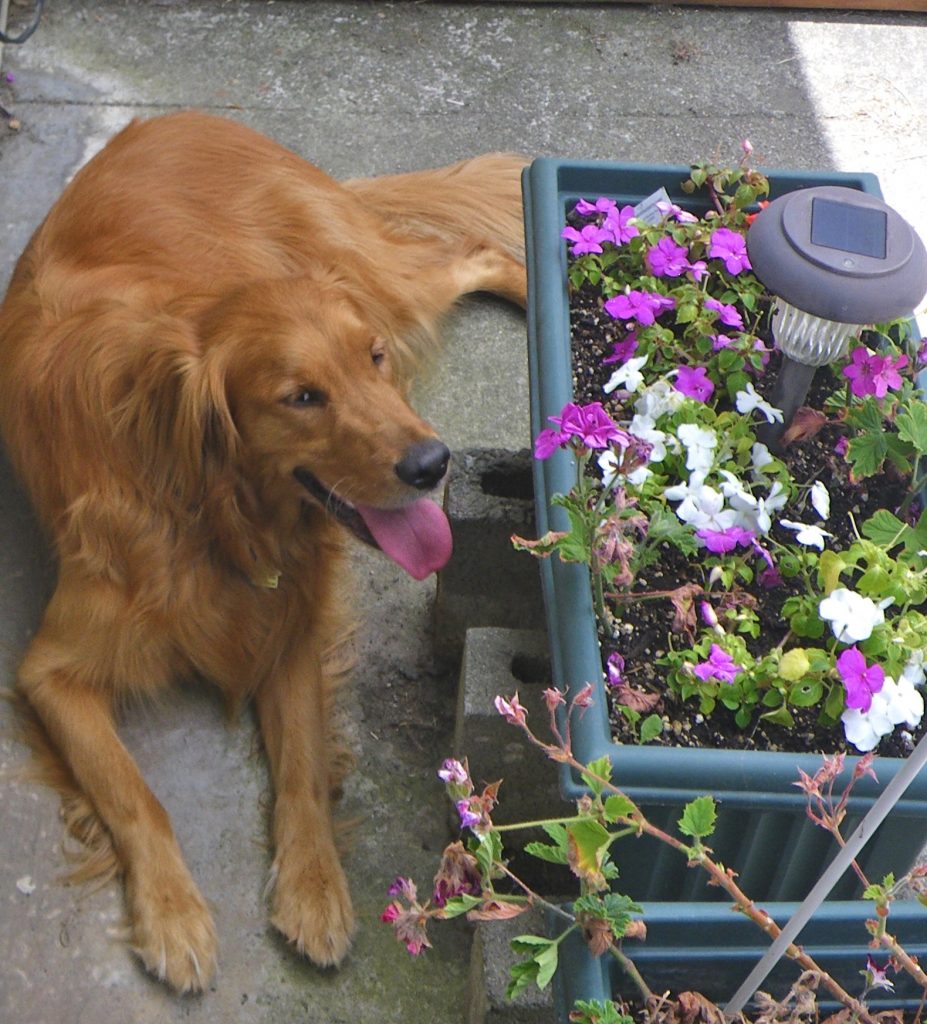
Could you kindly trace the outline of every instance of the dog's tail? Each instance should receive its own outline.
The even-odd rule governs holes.
[[[440,237],[452,242],[474,242],[502,249],[520,262],[524,263],[524,236],[521,173],[528,160],[515,154],[491,153],[437,169],[345,181],[344,186],[359,196],[365,205],[387,220],[395,231],[411,237]]]

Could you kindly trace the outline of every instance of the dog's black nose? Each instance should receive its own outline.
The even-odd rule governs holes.
[[[448,448],[436,438],[414,444],[408,448],[402,459],[395,466],[396,473],[403,482],[420,490],[428,490],[437,485],[446,473],[450,455]]]

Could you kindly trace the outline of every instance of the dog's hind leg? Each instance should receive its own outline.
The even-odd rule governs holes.
[[[19,690],[38,717],[50,741],[67,766],[68,771],[111,836],[112,845],[124,876],[133,947],[149,970],[181,992],[201,990],[214,974],[217,940],[211,916],[186,867],[166,813],[144,781],[134,761],[117,736],[109,697],[66,667],[60,640],[43,627],[30,647],[20,671]]]
[[[275,796],[273,830],[275,849],[272,876],[272,923],[304,954],[319,965],[336,965],[346,956],[354,931],[354,917],[348,886],[336,846],[331,808],[331,788],[338,783],[338,752],[332,741],[329,719],[332,684],[320,653],[326,645],[315,641],[317,630],[308,629],[300,649],[258,688],[255,698],[262,735],[271,768]]]

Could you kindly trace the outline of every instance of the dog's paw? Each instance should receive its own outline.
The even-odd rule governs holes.
[[[178,880],[174,885],[160,885],[156,890],[130,893],[132,940],[132,947],[149,971],[181,993],[201,991],[209,984],[216,970],[217,938],[213,920],[205,903],[192,881]]]
[[[297,863],[294,857],[278,857],[273,867],[271,881],[274,888],[271,920],[273,925],[304,955],[320,966],[338,966],[348,952],[355,930],[355,920],[346,877],[333,849],[329,857],[318,855],[305,857]]]

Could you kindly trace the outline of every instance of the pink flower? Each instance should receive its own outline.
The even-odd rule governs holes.
[[[870,709],[873,695],[883,688],[885,677],[884,670],[877,664],[868,665],[862,652],[855,645],[843,651],[836,661],[836,666],[846,690],[846,708],[856,708],[865,713]]]
[[[560,434],[565,438],[577,438],[585,448],[596,449],[606,448],[612,441],[626,448],[630,443],[630,438],[627,432],[618,427],[605,411],[600,402],[594,402],[581,406],[571,403],[566,403],[559,416],[550,416],[550,421],[560,427]]]
[[[603,358],[603,364],[610,364],[618,362],[623,362],[632,357],[638,346],[638,341],[635,333],[629,333],[621,340],[613,343],[611,354]]]
[[[561,237],[572,243],[570,252],[574,257],[590,253],[603,253],[602,242],[611,240],[611,235],[597,224],[587,224],[579,230],[569,226],[564,228],[561,233]]]
[[[630,239],[639,235],[638,227],[628,222],[635,216],[634,208],[629,205],[623,207],[619,210],[614,203],[612,209],[608,211],[602,226],[605,231],[610,235],[613,242],[619,246],[627,243]]]
[[[711,396],[716,388],[713,383],[707,376],[706,367],[689,367],[683,366],[678,369],[674,385],[677,390],[688,397],[700,402],[706,402]]]
[[[710,649],[709,658],[704,662],[695,665],[693,672],[700,679],[704,681],[715,679],[728,684],[733,683],[737,675],[744,670],[742,666],[736,664],[731,656],[718,645],[713,643]]]
[[[890,356],[881,356],[874,353],[864,346],[858,346],[851,354],[851,364],[843,368],[843,375],[849,379],[852,393],[858,397],[873,395],[877,398],[884,398],[889,390],[895,390],[901,387],[902,380],[898,370],[907,365],[907,357],[903,354],[894,359]]]
[[[730,304],[726,304],[712,298],[706,298],[704,304],[705,308],[713,311],[717,313],[722,324],[739,330],[743,330],[744,326],[742,318],[736,307]]]
[[[666,310],[675,308],[675,299],[656,293],[631,290],[625,293],[620,293],[604,303],[604,310],[616,319],[627,321],[634,321],[643,326],[649,326],[655,323],[656,317]]]
[[[754,534],[750,531],[735,525],[723,530],[705,529],[696,530],[696,535],[710,552],[717,554],[727,554],[739,546],[750,546],[754,539]]]
[[[520,704],[517,693],[509,700],[505,699],[501,695],[497,695],[494,700],[494,705],[498,713],[504,717],[509,723],[521,725],[525,724],[527,712],[525,708]]]
[[[688,252],[686,248],[678,244],[671,237],[664,237],[654,246],[649,249],[644,257],[648,267],[655,276],[675,278],[683,275],[689,269]]]

